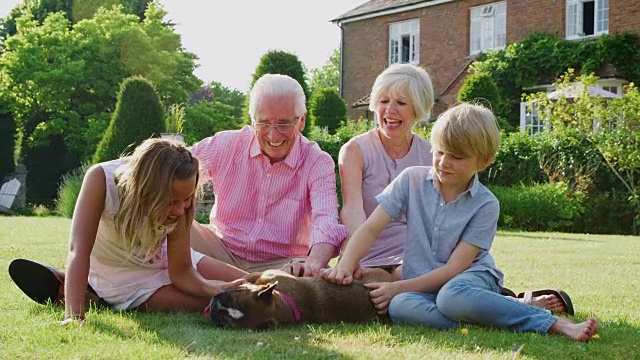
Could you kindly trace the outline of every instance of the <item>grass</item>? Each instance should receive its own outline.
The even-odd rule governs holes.
[[[63,308],[53,305],[43,306],[32,302],[12,283],[6,270],[11,259],[19,257],[32,258],[61,268],[64,264],[70,221],[62,218],[0,217],[0,269],[0,284],[3,290],[0,294],[0,359],[68,358],[87,359],[115,359],[126,358],[163,359],[185,358],[196,359],[218,358],[223,359],[390,359],[461,359],[505,359],[513,357],[513,350],[521,344],[526,345],[518,357],[524,359],[568,358],[575,359],[640,359],[640,279],[640,237],[544,233],[500,232],[492,251],[500,268],[506,275],[505,284],[515,291],[553,286],[562,288],[572,296],[576,312],[574,320],[581,321],[594,315],[600,320],[600,338],[588,343],[576,343],[558,336],[511,332],[468,325],[466,335],[460,330],[442,331],[416,326],[398,326],[376,323],[360,325],[339,324],[331,325],[303,325],[281,330],[261,332],[225,330],[212,327],[201,314],[144,314],[92,309],[87,313],[87,326],[63,328],[58,325],[63,316]]]

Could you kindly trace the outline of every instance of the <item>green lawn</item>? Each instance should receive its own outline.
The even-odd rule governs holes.
[[[582,321],[591,315],[600,320],[600,338],[588,343],[575,343],[558,336],[519,333],[469,326],[467,335],[459,330],[443,331],[414,326],[393,326],[375,323],[364,325],[302,325],[284,330],[260,332],[213,329],[201,314],[143,314],[119,312],[104,309],[88,312],[86,327],[61,328],[58,323],[64,315],[62,307],[38,305],[23,295],[10,279],[6,270],[11,259],[26,256],[62,268],[66,255],[69,220],[60,218],[0,217],[0,282],[3,290],[0,294],[0,359],[76,358],[80,359],[163,358],[192,358],[270,359],[275,358],[326,359],[340,358],[395,359],[405,358],[438,359],[462,358],[467,359],[511,358],[515,347],[526,344],[519,358],[536,359],[559,358],[640,359],[640,237],[542,233],[500,232],[492,251],[499,266],[506,274],[506,285],[517,292],[527,289],[553,286],[562,288],[571,295],[576,309],[575,321]]]

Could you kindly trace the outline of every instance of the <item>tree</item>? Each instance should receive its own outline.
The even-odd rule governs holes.
[[[501,99],[499,90],[491,75],[485,72],[474,72],[467,77],[459,91],[457,97],[458,102],[478,102],[490,108],[495,114],[503,114]],[[498,115],[498,121],[501,128],[502,129],[508,132],[515,131],[514,127],[503,118]]]
[[[155,4],[150,4],[143,22],[138,16],[124,13],[122,8],[99,9],[93,18],[80,21],[74,25],[63,13],[50,13],[41,22],[28,12],[15,20],[17,33],[4,41],[5,50],[0,56],[0,92],[6,100],[7,107],[15,118],[18,138],[16,153],[18,157],[24,157],[30,176],[42,171],[36,182],[50,189],[39,190],[30,182],[27,197],[36,192],[54,195],[59,176],[70,169],[78,167],[82,161],[91,159],[113,112],[119,85],[125,77],[139,75],[151,80],[166,104],[187,102],[189,93],[199,87],[201,83],[193,74],[196,56],[184,51],[180,42],[180,36],[164,24],[165,12]],[[70,164],[68,169],[51,168],[34,170],[42,164],[52,166],[50,157],[60,159],[60,164]],[[36,159],[29,151],[43,155],[45,159]]]
[[[50,14],[58,12],[63,12],[72,25],[82,20],[92,18],[100,7],[108,9],[119,4],[121,4],[125,13],[129,14],[133,14],[144,20],[145,16],[144,14],[151,0],[103,0],[83,1],[61,0],[23,0],[23,2],[14,7],[11,11],[4,19],[0,19],[0,50],[4,41],[10,36],[15,35],[17,31],[16,24],[17,19],[24,14],[32,17],[40,23]]]
[[[304,66],[296,55],[280,50],[273,50],[264,54],[261,58],[259,64],[254,72],[250,88],[252,88],[256,81],[265,74],[277,74],[288,75],[299,82],[305,95],[307,110],[310,98],[306,79]],[[245,114],[246,124],[250,123],[249,108],[249,95],[245,103]],[[309,126],[306,126],[303,133],[307,133]]]
[[[592,75],[583,75],[574,79],[572,68],[557,82],[557,88],[560,94],[566,88],[580,89],[578,96],[573,98],[560,97],[552,100],[546,93],[533,94],[527,97],[528,101],[536,106],[544,121],[550,122],[552,132],[561,132],[570,138],[574,132],[579,131],[602,157],[607,165],[613,172],[629,193],[629,199],[635,208],[634,233],[638,233],[640,206],[640,92],[632,83],[620,99],[607,99],[603,97],[590,95],[589,88],[595,84],[597,78]]]
[[[204,86],[198,91],[191,94],[191,104],[186,108],[185,121],[185,143],[192,144],[206,137],[213,136],[217,131],[237,129],[243,125],[242,106],[245,101],[245,95],[241,92],[235,89],[229,88],[218,82],[212,82],[208,85]]]
[[[336,48],[330,55],[325,64],[320,68],[311,70],[310,93],[313,94],[318,90],[326,88],[334,89],[339,94],[340,92],[340,49]]]
[[[155,135],[165,132],[163,109],[157,94],[150,82],[142,77],[133,77],[125,80],[121,86],[115,112],[104,136],[98,146],[92,163],[98,163],[118,158],[124,153],[132,150],[146,139]]]
[[[326,128],[331,135],[347,120],[347,111],[345,103],[340,97],[336,90],[332,88],[317,89],[312,98],[310,108],[310,115],[312,125],[322,128]]]

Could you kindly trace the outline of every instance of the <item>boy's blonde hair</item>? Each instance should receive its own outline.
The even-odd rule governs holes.
[[[492,112],[484,106],[477,104],[463,103],[450,108],[439,116],[432,129],[430,140],[434,148],[462,157],[477,156],[481,162],[486,162],[485,166],[489,165],[493,159],[498,149],[500,141],[500,132],[498,128],[496,119]]]
[[[120,203],[114,219],[116,232],[120,235],[130,253],[141,251],[147,256],[158,247],[163,239],[161,219],[162,212],[169,206],[173,180],[186,180],[195,176],[197,185],[199,165],[198,161],[181,143],[174,141],[154,138],[146,140],[136,148],[131,156],[123,159],[123,165],[116,170],[117,187],[120,198]],[[185,214],[186,220],[190,222],[193,217],[195,202],[194,195],[191,205]]]
[[[369,109],[375,112],[375,107],[382,96],[389,94],[395,94],[406,91],[413,107],[417,120],[428,120],[432,108],[434,104],[434,92],[431,80],[426,70],[418,66],[409,64],[393,64],[386,69],[377,77],[372,89],[370,99]]]

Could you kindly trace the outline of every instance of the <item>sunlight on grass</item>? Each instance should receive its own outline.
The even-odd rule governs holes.
[[[560,287],[571,295],[576,311],[575,321],[582,321],[591,316],[597,316],[601,324],[599,338],[587,344],[574,343],[557,336],[512,332],[466,325],[461,329],[443,331],[416,326],[402,326],[380,323],[363,324],[303,325],[275,331],[258,332],[216,329],[200,314],[148,314],[120,312],[107,309],[92,309],[87,313],[87,326],[63,328],[58,325],[63,316],[63,308],[55,305],[42,306],[31,301],[12,283],[6,270],[12,258],[26,257],[60,267],[65,265],[70,220],[59,218],[0,217],[0,282],[5,290],[0,293],[3,315],[0,319],[0,359],[67,358],[129,358],[162,359],[186,358],[195,359],[271,359],[276,358],[299,359],[424,359],[510,359],[520,347],[519,359],[567,358],[578,359],[632,359],[640,357],[640,301],[637,297],[640,286],[640,237],[547,233],[500,232],[492,250],[499,268],[505,272],[505,285],[517,293],[529,289]]]

